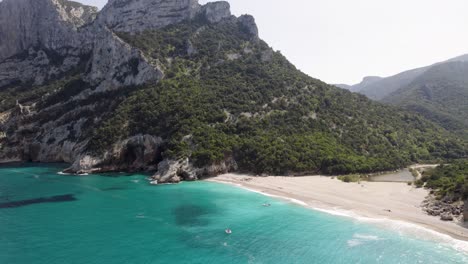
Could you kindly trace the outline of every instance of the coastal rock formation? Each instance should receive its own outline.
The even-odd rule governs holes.
[[[149,135],[137,135],[117,143],[113,146],[112,150],[99,157],[95,157],[91,154],[84,154],[77,158],[70,168],[69,168],[64,171],[71,173],[77,173],[81,174],[86,173],[110,171],[120,171],[124,170],[131,171],[155,170],[155,165],[160,160],[161,152],[160,148],[163,142],[162,138]]]
[[[152,181],[152,184],[177,183],[183,180],[188,181],[192,181],[198,179],[196,174],[196,170],[187,158],[179,161],[169,160],[165,160],[159,163],[157,173],[151,177]]]
[[[431,195],[423,202],[422,207],[424,211],[433,216],[438,216],[441,220],[446,221],[458,221],[458,222],[462,221],[465,214],[464,207],[464,202],[454,202],[446,200],[439,200],[435,198],[435,197]]]
[[[237,170],[237,164],[231,156],[221,162],[200,168],[195,167],[187,158],[176,161],[174,160],[165,160],[159,163],[157,173],[151,177],[152,181],[152,184],[177,183],[181,181],[191,181],[206,177],[215,176],[221,174],[226,173]]]

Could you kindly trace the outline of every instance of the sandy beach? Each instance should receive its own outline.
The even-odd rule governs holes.
[[[468,241],[468,229],[461,226],[454,222],[445,222],[436,217],[428,215],[420,209],[420,205],[429,192],[425,189],[409,186],[405,183],[387,182],[375,182],[345,183],[335,178],[322,176],[288,177],[277,176],[273,177],[254,177],[246,175],[226,174],[207,180],[235,185],[266,194],[297,200],[304,206],[317,209],[349,212],[357,216],[370,218],[398,220],[415,224],[459,240]]]

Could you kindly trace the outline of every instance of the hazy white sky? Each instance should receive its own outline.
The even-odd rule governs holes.
[[[405,70],[445,60],[468,52],[468,0],[229,0],[233,13],[237,15],[248,13],[254,15],[259,27],[261,38],[268,42],[274,49],[279,50],[292,62],[305,73],[330,83],[342,83],[353,84],[358,82],[366,75],[389,76]],[[104,0],[77,0],[100,8],[108,1]],[[210,1],[202,0],[199,3],[205,3]]]

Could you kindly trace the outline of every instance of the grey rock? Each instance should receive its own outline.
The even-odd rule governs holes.
[[[157,162],[157,159],[160,154],[160,147],[163,142],[161,138],[148,135],[137,135],[117,143],[113,146],[112,150],[99,157],[88,154],[84,154],[77,158],[71,167],[65,170],[66,172],[73,173],[87,173],[109,171],[118,171],[122,170],[139,171],[144,170]]]
[[[4,0],[0,5],[0,41],[0,61],[35,46],[41,45],[49,49],[59,50],[61,48],[69,46],[76,46],[77,40],[77,33],[78,28],[88,23],[92,22],[97,13],[97,8],[83,5],[65,0]]]
[[[159,28],[186,20],[192,18],[198,13],[200,6],[197,0],[141,0],[137,1],[127,0],[110,0],[100,13],[97,20],[101,23],[105,25],[114,32],[140,32],[149,29]]]
[[[91,58],[91,69],[87,79],[90,83],[98,87],[95,92],[101,92],[119,88],[125,86],[136,85],[140,85],[153,80],[159,80],[164,75],[157,65],[151,65],[147,58],[137,49],[132,47],[119,38],[116,34],[106,28],[98,29],[95,39],[93,52]]]
[[[468,222],[468,200],[465,200],[464,202],[463,211],[462,216],[463,214],[463,220],[466,222]]]
[[[172,160],[165,160],[159,163],[157,173],[151,177],[153,184],[176,183],[180,182],[182,180],[188,181],[192,181],[198,179],[196,174],[196,170],[193,166],[188,159],[183,159],[178,161]]]
[[[189,39],[187,42],[187,54],[190,56],[194,55],[198,53],[197,49],[196,49],[193,44]]]
[[[71,55],[63,57],[54,52],[62,60],[53,61],[47,53],[41,49],[36,49],[32,47],[25,51],[23,56],[12,57],[3,61],[0,65],[0,87],[4,87],[11,84],[16,83],[39,85],[45,84],[45,82],[70,71],[78,66],[81,62],[80,56]]]
[[[453,221],[454,218],[453,217],[450,213],[445,213],[441,215],[441,220],[446,221]]]
[[[231,16],[230,6],[228,2],[222,1],[217,1],[219,2],[214,2],[208,3],[204,6],[202,8],[202,13],[207,20],[212,23],[216,23],[222,21],[223,19],[230,18]]]
[[[261,61],[264,62],[270,62],[272,60],[274,53],[275,52],[271,49],[269,49],[265,50],[262,54]]]
[[[259,35],[258,28],[255,21],[254,17],[250,15],[243,15],[238,18],[239,23],[241,23],[245,28],[250,35],[252,35],[252,39],[257,40],[259,39]]]

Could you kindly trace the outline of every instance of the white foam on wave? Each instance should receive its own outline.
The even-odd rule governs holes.
[[[224,182],[232,185],[237,186],[243,189],[270,197],[286,200],[309,208],[313,210],[336,216],[351,218],[361,222],[367,223],[394,231],[403,236],[410,237],[421,240],[434,241],[451,247],[457,251],[468,255],[468,241],[464,241],[456,239],[450,236],[433,230],[413,223],[385,218],[375,218],[367,217],[357,214],[353,211],[345,210],[337,208],[327,209],[311,206],[303,201],[292,198],[276,195],[269,194],[264,192],[251,189],[236,183]],[[350,239],[348,245],[357,246],[362,244],[362,240],[356,239]]]
[[[90,174],[86,173],[78,174],[66,173],[61,171],[56,173],[59,175],[74,175],[83,176],[87,176]]]
[[[383,240],[383,239],[375,235],[358,234],[358,233],[353,235],[353,238],[359,239],[367,241],[374,241]]]
[[[351,239],[347,241],[348,248],[349,247],[355,247],[363,244],[363,242],[359,240],[355,239]]]
[[[381,238],[375,235],[372,235],[362,234],[357,233],[353,235],[353,238],[348,240],[347,243],[348,247],[354,247],[367,243],[383,240],[383,238]]]
[[[308,204],[300,200],[288,197],[276,195],[274,195],[259,191],[248,188],[239,184],[232,184],[238,186],[243,189],[247,190],[251,192],[258,193],[263,195],[269,197],[277,198],[289,201],[293,203],[298,204],[304,206],[308,206]]]
[[[341,216],[354,219],[358,221],[374,225],[397,232],[399,235],[427,241],[434,241],[451,247],[456,250],[465,254],[468,254],[468,241],[459,240],[450,236],[425,227],[420,225],[404,221],[385,218],[375,218],[362,216],[355,213],[355,212],[338,209],[333,209],[311,208],[314,210],[337,216]],[[359,234],[355,235],[359,237]]]

